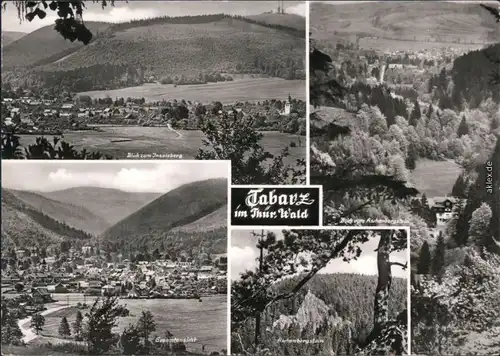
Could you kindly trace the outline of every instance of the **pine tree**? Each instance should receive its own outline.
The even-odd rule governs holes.
[[[140,354],[141,350],[140,333],[136,326],[130,325],[129,327],[125,328],[120,338],[120,342],[122,349],[124,355],[135,355]]]
[[[30,325],[35,331],[37,335],[41,332],[45,323],[45,319],[44,316],[38,313],[34,315],[33,314],[31,321],[31,325]]]
[[[427,241],[425,241],[422,246],[420,253],[419,258],[417,269],[417,274],[428,274],[430,271],[431,264],[432,258],[430,250],[430,248]]]
[[[421,199],[421,205],[423,208],[427,208],[429,206],[428,201],[428,200],[425,193],[423,193]]]
[[[465,117],[465,114],[462,118],[462,119],[458,128],[457,133],[458,137],[461,137],[465,135],[468,135],[469,132],[469,128]]]
[[[60,337],[61,335],[64,339],[65,338],[71,335],[71,332],[69,324],[66,317],[61,318],[61,322],[58,330]]]
[[[90,354],[102,354],[108,352],[116,342],[115,336],[112,330],[117,324],[118,318],[126,314],[129,311],[122,305],[118,305],[118,299],[115,297],[108,297],[104,300],[96,299],[87,315],[88,320],[85,332],[85,338],[87,342],[88,348]]]
[[[418,157],[416,150],[413,147],[413,146],[414,145],[410,146],[407,156],[405,160],[405,165],[408,170],[412,171],[416,168],[416,164]]]
[[[497,117],[493,117],[490,126],[490,130],[493,132],[497,130],[500,126],[500,119]]]
[[[446,248],[445,243],[444,236],[441,231],[438,236],[436,245],[434,253],[432,260],[432,273],[437,277],[440,282],[442,274],[443,273]]]
[[[137,323],[137,328],[139,335],[141,335],[144,339],[144,345],[147,350],[149,346],[149,338],[150,334],[156,330],[156,324],[153,317],[152,313],[149,311],[143,311],[141,316]]]
[[[432,114],[434,111],[433,105],[431,103],[427,112],[427,118],[429,118],[430,119]]]
[[[467,195],[466,193],[467,187],[467,180],[465,177],[464,173],[461,173],[458,177],[453,186],[452,190],[452,194],[455,198],[456,197],[463,199],[466,199]]]
[[[77,311],[75,321],[73,324],[73,333],[75,336],[75,340],[79,341],[81,339],[82,331],[82,325],[83,317],[80,311]]]

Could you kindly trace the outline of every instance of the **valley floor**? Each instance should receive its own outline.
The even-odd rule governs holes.
[[[72,131],[64,134],[63,140],[71,144],[78,150],[85,148],[91,151],[98,151],[102,153],[111,155],[116,158],[125,159],[128,153],[173,155],[170,159],[194,159],[202,145],[203,133],[197,130],[179,130],[173,131],[166,127],[118,126],[99,126],[103,132],[89,130],[83,131]],[[286,161],[287,164],[295,164],[296,159],[306,158],[305,137],[301,136],[302,145],[297,144],[299,136],[272,131],[266,131],[261,142],[264,149],[273,154],[277,154],[287,146],[289,149],[290,155]],[[27,146],[35,143],[37,135],[20,135],[22,145]],[[296,142],[296,147],[289,147],[292,142]]]
[[[287,80],[279,78],[245,78],[236,80],[229,82],[223,82],[194,85],[178,85],[180,86],[157,84],[145,84],[141,86],[131,87],[112,90],[94,91],[82,92],[78,95],[88,95],[92,98],[104,98],[108,96],[112,98],[119,97],[127,98],[128,97],[139,98],[143,97],[148,102],[152,101],[171,100],[175,98],[193,102],[208,103],[218,101],[224,104],[228,104],[247,101],[251,102],[275,99],[285,100],[290,96],[296,99],[305,100],[306,92],[306,81],[302,80]]]

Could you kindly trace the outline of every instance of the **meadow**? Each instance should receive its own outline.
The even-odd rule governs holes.
[[[169,159],[194,159],[202,145],[204,136],[201,131],[187,130],[179,130],[180,136],[166,127],[111,126],[101,126],[102,132],[94,131],[76,131],[65,133],[63,139],[79,150],[85,148],[91,151],[98,151],[120,159],[127,159],[127,153],[177,155]],[[306,154],[305,143],[305,138],[301,136],[302,147],[289,147],[291,142],[298,142],[297,136],[273,131],[263,132],[264,136],[261,142],[264,148],[272,154],[277,154],[284,148],[288,146],[291,154],[285,161],[289,164],[295,164],[296,159],[305,158]],[[22,145],[35,144],[36,135],[20,135]],[[141,157],[145,158],[154,159],[154,157]]]
[[[272,99],[286,100],[290,96],[296,99],[305,100],[306,90],[306,85],[304,80],[287,80],[279,78],[243,78],[228,82],[211,83],[199,85],[182,85],[178,86],[154,83],[145,84],[141,86],[123,88],[114,90],[92,91],[78,93],[81,95],[88,95],[92,98],[103,98],[107,97],[116,98],[120,97],[127,98],[127,97],[138,98],[144,97],[146,101],[152,101],[171,100],[175,99],[195,102],[199,102],[203,104],[219,101],[224,104],[249,101],[249,102],[262,101]]]
[[[426,159],[422,159],[417,162],[416,168],[412,173],[412,178],[417,188],[421,193],[425,193],[427,197],[442,197],[451,194],[454,183],[461,172],[461,167],[452,161],[434,161]]]
[[[156,331],[152,333],[151,340],[154,336],[164,337],[167,330],[177,338],[196,338],[196,342],[186,344],[189,351],[196,352],[201,351],[202,346],[205,345],[205,351],[215,351],[219,352],[227,347],[227,299],[225,295],[209,297],[204,297],[201,303],[196,300],[143,299],[132,300],[120,299],[120,304],[126,305],[130,312],[130,316],[120,318],[114,332],[122,332],[128,325],[133,324],[140,318],[142,311],[150,311],[153,315],[156,325]],[[40,343],[43,339],[60,338],[58,331],[61,319],[64,315],[70,324],[74,321],[77,311],[76,307],[70,307],[45,316],[45,324],[42,334],[43,338],[36,343]],[[77,301],[84,302],[83,295],[61,295],[55,294],[53,298],[61,300],[56,304],[63,304],[69,301],[70,306]],[[86,296],[85,302],[90,305],[94,299]],[[83,316],[89,310],[81,310]],[[46,306],[50,308],[51,304]]]

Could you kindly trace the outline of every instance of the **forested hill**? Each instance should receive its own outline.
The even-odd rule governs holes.
[[[112,225],[99,215],[99,213],[89,210],[82,206],[77,205],[70,201],[64,202],[58,201],[33,192],[28,191],[14,190],[3,188],[1,193],[7,197],[13,197],[8,201],[11,203],[16,202],[16,206],[24,205],[23,206],[72,227],[76,229],[85,231],[89,233],[97,235]]]
[[[227,179],[210,179],[203,181],[195,182],[183,185],[161,196],[105,231],[100,238],[102,242],[118,249],[136,251],[148,247],[152,250],[161,245],[167,247],[171,246],[177,249],[185,248],[190,251],[193,247],[204,246],[212,253],[225,253],[227,249],[227,214],[218,213],[227,206]]]
[[[101,233],[124,218],[130,215],[162,195],[161,193],[139,192],[127,192],[115,189],[96,187],[76,187],[67,189],[49,192],[39,192],[38,194],[52,200],[68,204],[77,205],[92,212],[108,223],[104,229],[97,231]]]
[[[333,306],[338,315],[351,321],[355,327],[362,327],[367,321],[367,331],[371,330],[373,317],[373,310],[375,291],[377,283],[377,276],[373,276],[354,274],[318,274],[307,283],[307,289],[303,288],[296,297],[282,302],[275,306],[270,312],[274,314],[296,314],[308,290],[329,305]],[[390,315],[394,317],[407,307],[407,281],[400,278],[394,278],[391,285],[390,306]],[[277,290],[281,292],[287,292],[293,289],[293,288],[303,276],[298,276],[282,281],[276,285]]]
[[[17,40],[26,35],[27,34],[23,32],[11,31],[2,31],[1,36],[1,41],[2,46],[5,46]]]
[[[53,25],[49,25],[36,30],[20,38],[16,41],[9,44],[3,44],[2,63],[3,70],[14,67],[26,68],[35,64],[48,58],[58,59],[66,53],[69,54],[83,47],[83,44],[79,42],[71,42],[62,38],[60,34],[55,31]],[[89,30],[93,33],[95,39],[99,38],[100,34],[108,28],[110,24],[101,22],[86,22],[85,24]]]
[[[374,300],[377,281],[377,276],[372,276],[353,274],[318,274],[307,283],[296,296],[270,305],[263,314],[261,320],[261,330],[267,330],[262,335],[262,344],[267,345],[273,345],[273,355],[283,356],[287,355],[299,356],[312,354],[319,355],[333,354],[328,351],[333,350],[334,354],[345,354],[345,350],[349,348],[353,342],[362,344],[373,328]],[[389,303],[389,311],[391,319],[395,317],[407,308],[407,281],[400,278],[393,278]],[[276,344],[276,338],[303,338],[304,336],[324,340],[324,344],[316,345],[316,349],[312,350],[303,345],[298,345],[292,350],[282,344]],[[252,345],[255,328],[254,322],[248,320],[240,324],[236,331],[242,338],[245,349]],[[288,293],[294,288],[303,276],[297,276],[284,280],[274,285],[276,293]],[[290,319],[294,320],[301,326],[300,331],[288,324]],[[351,336],[343,335],[342,328],[347,325],[352,332]],[[234,350],[238,350],[240,343],[236,341]]]
[[[41,71],[47,73],[61,73],[99,66],[129,67],[134,73],[138,83],[148,79],[159,80],[163,77],[185,76],[190,77],[213,73],[264,73],[272,76],[295,79],[298,71],[304,72],[305,50],[305,31],[302,31],[306,19],[293,15],[274,15],[277,16],[290,17],[289,21],[275,21],[271,18],[249,18],[221,14],[215,15],[180,17],[162,17],[115,24],[97,24],[91,30],[95,35],[90,45],[84,46],[66,41],[50,26],[38,30],[5,47],[3,55],[3,68],[25,78],[31,72],[32,76]],[[97,75],[95,71],[90,71],[87,76]],[[120,77],[128,74],[120,72],[116,74]],[[29,73],[23,73],[26,68],[32,69]]]
[[[57,245],[63,241],[88,241],[93,237],[86,232],[74,228],[61,221],[56,220],[38,210],[23,201],[10,191],[2,188],[2,248],[18,247],[22,248],[30,246],[48,247],[52,245]]]
[[[451,76],[454,85],[451,99],[455,107],[461,108],[463,100],[473,108],[478,107],[482,101],[491,97],[495,102],[500,103],[500,84],[494,84],[497,75],[500,75],[500,42],[484,49],[470,52],[454,60]]]

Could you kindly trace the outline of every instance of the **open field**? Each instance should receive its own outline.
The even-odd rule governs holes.
[[[91,151],[99,151],[120,159],[127,159],[127,153],[154,154],[165,154],[182,155],[182,157],[173,157],[173,159],[194,159],[198,151],[202,146],[203,133],[199,131],[188,131],[180,130],[182,137],[165,127],[112,126],[102,126],[103,132],[91,131],[85,131],[69,132],[64,134],[64,140],[79,149],[85,148]],[[272,131],[274,132],[265,132],[262,141],[264,148],[273,154],[277,154],[292,142],[297,142],[297,136]],[[305,138],[301,136],[302,147],[293,147],[289,148],[291,155],[286,163],[294,164],[296,159],[305,158],[306,153],[305,144]],[[35,144],[36,135],[20,135],[22,145]],[[121,142],[111,142],[118,139],[129,140]]]
[[[225,82],[211,83],[199,85],[183,85],[179,86],[158,84],[145,84],[141,86],[124,88],[114,90],[94,91],[78,93],[81,95],[88,95],[93,98],[104,98],[108,96],[112,98],[122,97],[125,98],[129,97],[138,98],[144,97],[146,101],[152,101],[171,100],[176,99],[202,103],[204,104],[219,101],[224,104],[228,104],[248,101],[252,102],[273,99],[286,100],[289,95],[293,98],[305,100],[306,88],[305,80],[288,80],[277,78],[248,78],[229,82]]]
[[[417,161],[417,168],[412,172],[412,177],[417,189],[422,193],[425,193],[427,197],[442,197],[451,194],[454,183],[461,172],[461,167],[452,161],[435,161],[424,159]]]
[[[125,304],[130,312],[130,316],[119,319],[115,332],[121,332],[130,324],[134,324],[140,317],[142,311],[149,311],[153,314],[156,325],[156,330],[151,336],[164,337],[167,330],[171,332],[176,338],[197,338],[196,342],[187,344],[188,351],[199,352],[204,344],[206,351],[219,351],[227,346],[227,298],[224,294],[220,296],[204,297],[201,303],[196,300],[142,299],[133,300],[121,299],[119,304]],[[74,321],[77,311],[73,306],[45,316],[45,324],[42,334],[42,338],[37,343],[54,337],[59,338],[58,330],[62,316],[66,316],[70,325]],[[83,298],[83,295],[72,294],[68,295],[55,294],[53,298],[61,300],[57,304],[62,305],[68,300],[71,305],[78,301],[85,302],[90,306],[95,298],[89,297]],[[83,316],[89,310],[81,310]]]

